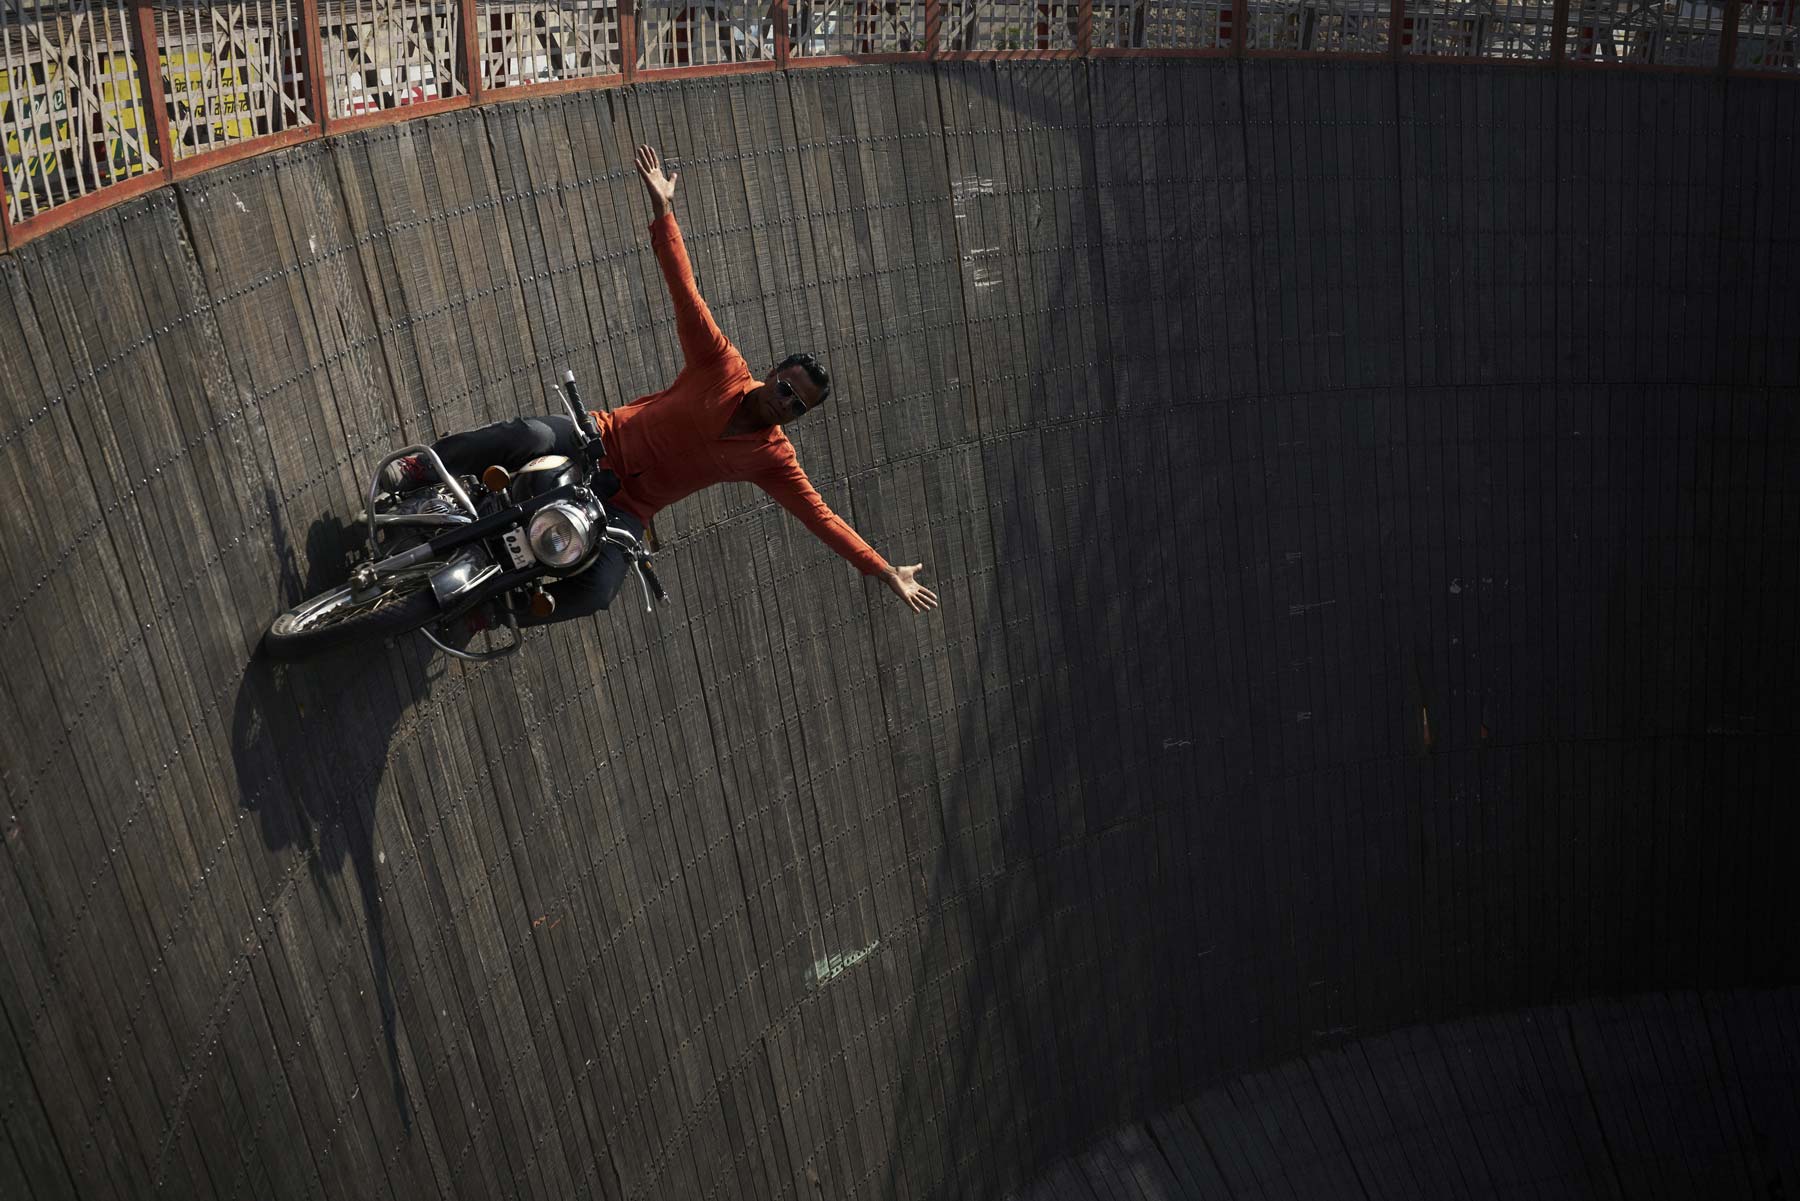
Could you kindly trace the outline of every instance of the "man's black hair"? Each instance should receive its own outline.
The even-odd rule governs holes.
[[[777,372],[792,366],[801,366],[818,390],[818,404],[822,404],[828,398],[831,388],[830,376],[814,355],[807,353],[792,353],[776,367]]]

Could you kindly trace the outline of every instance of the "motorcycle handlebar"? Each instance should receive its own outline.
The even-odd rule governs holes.
[[[666,603],[668,599],[667,594],[656,573],[647,561],[640,561],[640,570],[659,603]]]
[[[591,466],[597,471],[605,453],[597,425],[591,413],[581,402],[573,371],[566,368],[559,393],[575,425],[588,443],[587,450]],[[647,592],[646,599],[648,609],[648,593],[654,593],[657,601],[666,603],[667,595],[638,539],[620,530],[630,543],[619,543],[629,546]],[[615,531],[609,526],[607,532],[610,536]]]
[[[564,377],[559,392],[565,405],[577,429],[588,439],[598,439],[599,432],[592,416],[580,399],[573,371],[565,369]]]

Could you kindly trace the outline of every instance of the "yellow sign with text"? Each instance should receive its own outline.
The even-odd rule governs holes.
[[[144,144],[135,66],[130,53],[118,52],[82,58],[48,58],[0,70],[0,125],[9,193],[34,192],[52,202],[152,169]],[[91,97],[87,106],[73,102],[85,90]],[[92,68],[84,77],[81,67]]]
[[[171,113],[172,135],[179,141],[194,147],[239,141],[267,132],[261,117],[266,99],[262,94],[262,72],[240,56],[221,58],[205,50],[185,50],[164,55],[164,79]]]

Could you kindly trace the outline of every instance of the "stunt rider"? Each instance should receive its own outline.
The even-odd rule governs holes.
[[[637,536],[660,509],[703,488],[723,481],[748,481],[758,485],[863,574],[880,577],[915,612],[925,612],[938,604],[936,595],[916,579],[923,565],[893,567],[827,506],[810,483],[781,427],[826,401],[831,379],[811,354],[791,354],[758,382],[735,347],[723,336],[699,294],[672,207],[678,175],[664,174],[655,149],[640,145],[635,161],[653,206],[652,245],[673,301],[684,366],[671,385],[609,413],[594,413],[620,488],[607,504],[613,517]],[[476,473],[495,463],[515,472],[535,457],[551,453],[574,456],[581,445],[573,423],[567,416],[544,416],[501,422],[442,438],[432,447],[453,474]],[[589,570],[549,587],[557,602],[552,620],[584,616],[609,607],[629,567],[621,549],[609,545]],[[382,486],[395,493],[431,482],[436,477],[418,455],[393,462],[383,473]]]

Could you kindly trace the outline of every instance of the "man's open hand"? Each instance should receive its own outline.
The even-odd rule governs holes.
[[[922,568],[922,563],[911,566],[892,568],[886,577],[889,588],[916,612],[925,612],[938,606],[938,596],[915,579]]]
[[[657,152],[648,145],[640,145],[636,153],[636,164],[639,174],[651,196],[655,216],[659,218],[671,210],[678,174],[670,175],[663,172]]]

